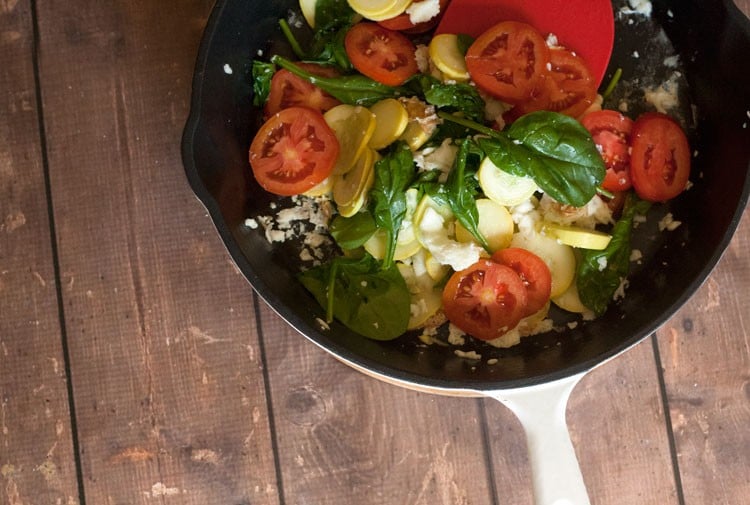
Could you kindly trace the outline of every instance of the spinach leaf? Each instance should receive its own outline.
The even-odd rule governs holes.
[[[507,131],[499,132],[470,120],[442,112],[438,114],[441,118],[472,128],[488,137],[478,140],[479,145],[494,164],[500,168],[515,175],[531,177],[542,190],[560,203],[580,207],[586,204],[596,193],[604,177],[605,165],[588,131],[573,118],[555,112],[539,111],[523,116],[513,123]]]
[[[439,108],[451,111],[463,112],[464,116],[472,121],[482,122],[484,119],[485,103],[474,86],[464,83],[444,83],[431,76],[420,74],[418,78],[420,89],[427,102]]]
[[[329,226],[329,232],[342,250],[352,250],[361,247],[377,230],[377,225],[371,213],[367,211],[362,211],[348,218],[338,215],[332,220]]]
[[[306,71],[285,58],[275,55],[271,58],[272,62],[307,80],[344,103],[355,105],[369,106],[385,98],[393,98],[408,94],[407,88],[386,86],[360,74],[354,74],[331,78],[317,76]]]
[[[260,107],[264,106],[267,100],[270,90],[270,83],[274,73],[275,73],[275,67],[273,64],[254,59],[252,63],[253,93],[253,105]]]
[[[304,271],[299,277],[300,281],[326,310],[327,321],[331,322],[335,318],[352,330],[366,337],[377,340],[391,340],[401,335],[406,331],[410,315],[410,294],[404,280],[395,264],[387,269],[381,269],[379,263],[371,255],[366,255],[361,258],[355,259],[341,257],[333,259],[330,263]]]
[[[639,200],[635,194],[629,193],[622,215],[612,230],[612,239],[605,250],[584,250],[577,269],[577,286],[580,298],[583,304],[599,315],[604,312],[623,279],[627,278],[630,266],[631,244],[631,238],[634,216],[638,214],[643,214],[648,210],[649,202]]]
[[[603,180],[606,169],[602,158],[588,131],[577,120],[558,113],[541,111],[528,114],[515,121],[506,132],[514,143],[520,142],[532,154],[525,168],[543,191],[560,203],[582,207],[596,194],[596,190]],[[522,160],[515,160],[521,165]]]
[[[467,166],[472,144],[471,139],[463,139],[460,144],[454,165],[448,177],[446,185],[446,196],[449,204],[458,221],[472,234],[484,249],[490,252],[489,246],[485,238],[479,230],[478,226],[479,218],[476,203],[476,197],[478,193],[475,171],[467,172]]]
[[[469,47],[474,43],[475,39],[468,34],[459,33],[457,36],[457,41],[459,52],[461,55],[465,56],[468,51]]]
[[[317,0],[315,6],[315,32],[336,31],[342,27],[352,25],[356,14],[346,0]]]
[[[315,33],[307,59],[313,61],[323,64],[338,66],[342,71],[347,72],[354,69],[345,50],[344,39],[350,25],[345,25],[337,30],[329,31],[320,30]]]
[[[390,153],[375,163],[375,177],[373,187],[370,194],[372,201],[372,211],[376,224],[385,231],[387,239],[386,251],[383,260],[383,269],[388,270],[392,265],[399,231],[407,210],[407,204],[405,192],[415,177],[416,170],[411,151],[405,143],[399,141]]]

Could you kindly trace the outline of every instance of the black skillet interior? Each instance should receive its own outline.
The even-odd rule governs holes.
[[[675,112],[689,132],[694,153],[691,188],[672,203],[653,206],[647,222],[637,229],[634,245],[645,253],[641,264],[634,263],[627,295],[598,320],[523,340],[518,346],[503,351],[480,343],[468,343],[463,350],[474,350],[483,357],[477,361],[458,357],[452,349],[436,345],[426,346],[410,335],[385,344],[368,340],[335,323],[326,331],[318,323],[323,311],[293,277],[301,266],[294,245],[270,245],[259,228],[254,230],[244,225],[246,217],[269,214],[271,202],[285,203],[263,192],[251,177],[246,153],[258,121],[258,113],[252,106],[251,61],[283,49],[277,21],[297,6],[297,1],[219,0],[208,23],[197,62],[191,112],[183,137],[183,157],[190,184],[209,211],[233,259],[261,297],[289,323],[314,342],[343,359],[389,377],[440,388],[505,389],[551,380],[586,370],[628,348],[663,324],[705,280],[730,240],[747,201],[750,185],[748,174],[750,155],[750,24],[730,0],[654,1],[652,17],[624,13],[625,0],[615,0],[616,32],[615,49],[605,81],[621,66],[624,79],[607,105],[614,109],[627,98],[631,118],[650,107],[643,101],[643,90],[666,82],[677,86],[680,105]],[[658,232],[657,222],[668,212],[683,223],[673,232]]]

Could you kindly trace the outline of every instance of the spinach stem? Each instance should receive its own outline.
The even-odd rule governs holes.
[[[614,198],[615,194],[611,192],[602,187],[597,187],[596,190],[598,194],[605,197],[610,199]]]
[[[338,268],[338,263],[336,260],[332,260],[331,266],[326,296],[327,296],[326,313],[326,322],[329,324],[333,322],[334,318],[334,295],[336,279]]]
[[[603,100],[605,100],[609,97],[616,87],[623,73],[622,68],[617,68],[612,78],[603,92],[602,95]]]
[[[284,18],[279,19],[279,25],[284,35],[291,47],[296,56],[300,59],[305,59],[305,54],[298,42],[294,36],[288,23]]]
[[[495,138],[499,137],[499,132],[477,122],[443,111],[438,111],[438,116],[443,119],[458,124]]]

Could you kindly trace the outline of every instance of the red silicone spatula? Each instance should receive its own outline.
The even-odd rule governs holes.
[[[463,33],[476,37],[499,22],[508,20],[524,22],[533,26],[545,36],[551,33],[556,35],[560,44],[578,53],[586,62],[596,82],[600,85],[610,59],[614,40],[614,18],[611,0],[451,0],[435,33]]]

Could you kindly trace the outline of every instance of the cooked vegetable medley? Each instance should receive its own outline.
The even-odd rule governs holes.
[[[688,185],[691,155],[685,133],[677,122],[662,113],[650,112],[633,119],[613,110],[601,110],[602,100],[584,60],[530,25],[513,21],[500,22],[474,40],[464,34],[432,33],[447,2],[422,0],[300,0],[300,8],[310,30],[293,30],[284,19],[279,23],[297,59],[272,55],[268,61],[253,61],[254,104],[263,109],[264,123],[251,143],[249,158],[255,179],[265,190],[278,195],[331,200],[336,210],[327,227],[341,252],[324,264],[309,268],[298,276],[325,311],[328,323],[335,319],[364,336],[379,340],[393,340],[413,328],[428,333],[446,323],[472,337],[503,347],[516,344],[521,337],[551,329],[550,304],[591,318],[604,312],[626,280],[631,256],[630,233],[638,216],[651,204],[677,197]]]

